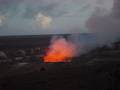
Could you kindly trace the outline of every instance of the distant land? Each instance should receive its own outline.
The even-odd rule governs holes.
[[[50,34],[48,35],[20,35],[6,36],[0,36],[0,49],[9,48],[26,48],[37,47],[41,47],[48,46],[52,37],[55,36],[62,36],[66,38],[72,34]],[[79,34],[79,37],[78,37],[81,43],[82,42],[88,42],[86,43],[91,42],[95,41],[95,38],[93,34],[89,33],[83,33]]]

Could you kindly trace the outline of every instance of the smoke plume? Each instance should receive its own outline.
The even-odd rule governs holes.
[[[70,41],[69,41],[62,37],[53,37],[53,38],[50,45],[47,53],[45,57],[44,58],[44,62],[69,62],[70,60],[70,58],[75,57],[77,53],[78,50],[76,49],[78,48],[76,44],[75,44]]]
[[[101,14],[103,12],[98,11],[98,10],[94,13],[92,15],[88,20],[86,24],[90,32],[94,33],[95,34],[97,39],[97,43],[100,45],[107,44],[109,44],[116,41],[120,39],[120,12],[119,14],[120,10],[119,12],[120,7],[120,3],[119,5],[120,1],[118,0],[114,0],[113,7],[111,10],[111,12],[105,15]]]

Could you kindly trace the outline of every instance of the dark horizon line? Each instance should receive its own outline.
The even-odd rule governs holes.
[[[35,34],[31,35],[33,34],[29,35],[0,35],[0,37],[22,37],[26,36],[30,37],[33,36],[31,37],[38,36],[51,36],[62,35],[66,35],[79,34],[83,34],[87,35],[88,34],[93,34],[91,33],[70,33],[66,34],[67,33],[63,34]]]

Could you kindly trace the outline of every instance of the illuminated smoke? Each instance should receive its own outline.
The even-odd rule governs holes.
[[[74,57],[76,55],[77,51],[77,45],[75,45],[75,44],[71,42],[66,40],[66,39],[62,37],[57,37],[59,38],[54,39],[56,38],[53,39],[50,46],[49,45],[49,49],[45,57],[44,58],[44,62],[70,62],[70,58]]]
[[[48,16],[46,16],[40,13],[38,13],[38,15],[36,17],[35,24],[36,22],[37,26],[39,26],[43,28],[48,28],[50,25],[52,21],[52,18]]]
[[[6,18],[5,16],[0,15],[0,26],[2,26],[3,25]]]

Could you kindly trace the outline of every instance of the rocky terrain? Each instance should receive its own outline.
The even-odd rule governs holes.
[[[47,63],[49,64],[41,63],[42,64],[34,63],[24,63],[15,65],[11,64],[5,64],[0,66],[1,67],[0,82],[0,90],[46,90],[120,90],[120,42],[117,42],[110,46],[105,46],[97,48],[79,57],[73,58],[73,61],[69,63]],[[1,68],[5,67],[4,68],[4,69]]]

